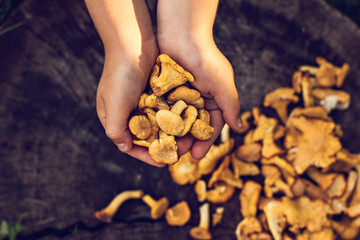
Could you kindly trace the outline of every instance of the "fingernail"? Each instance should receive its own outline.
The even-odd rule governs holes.
[[[236,124],[239,129],[241,129],[243,127],[243,123],[241,118],[240,116],[237,120]]]
[[[117,144],[117,148],[118,147],[120,151],[125,152],[127,152],[129,150],[129,146],[128,145],[124,143],[119,143],[121,144]]]

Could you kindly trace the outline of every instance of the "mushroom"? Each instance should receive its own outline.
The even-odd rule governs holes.
[[[235,178],[239,178],[241,176],[255,176],[260,174],[260,172],[259,168],[256,164],[252,163],[245,162],[239,159],[238,160],[236,156],[233,152],[231,160]]]
[[[266,95],[264,101],[264,106],[267,107],[271,107],[275,109],[280,119],[285,123],[287,118],[288,113],[287,112],[287,108],[288,104],[293,103],[299,102],[299,98],[295,95],[295,90],[291,88],[279,88],[267,94]]]
[[[168,56],[168,55],[164,54],[160,54],[156,60],[156,64],[153,68],[150,78],[150,86],[156,96],[161,96],[166,93],[170,90],[181,85],[182,85],[188,81],[193,82],[194,80],[193,76],[189,72],[185,70]]]
[[[261,171],[262,175],[265,177],[264,184],[264,190],[265,196],[269,198],[273,197],[274,193],[282,192],[283,193],[287,196],[292,198],[294,195],[289,185],[282,180],[281,177],[281,173],[277,167],[270,165],[263,165]]]
[[[345,62],[342,67],[337,67],[332,64],[325,59],[321,57],[316,57],[316,62],[320,65],[316,74],[316,80],[318,85],[324,87],[331,87],[335,85],[338,87],[341,87],[347,74],[350,69],[349,65]]]
[[[180,156],[179,161],[172,165],[169,165],[168,169],[169,169],[170,174],[175,183],[179,185],[184,185],[189,183],[192,184],[196,182],[201,176],[201,174],[198,167],[199,160],[193,158],[191,155],[190,151],[189,151],[184,154]]]
[[[236,178],[232,172],[229,168],[231,157],[230,155],[226,155],[223,160],[217,169],[213,172],[211,177],[209,181],[208,182],[208,186],[209,188],[213,187],[214,183],[220,181],[222,181],[232,186],[237,188],[241,188],[243,186],[243,182],[240,178]]]
[[[211,173],[215,168],[218,162],[226,155],[231,151],[234,145],[234,138],[233,140],[232,138],[227,141],[218,145],[212,145],[210,149],[206,155],[201,159],[199,161],[199,172],[203,175],[205,175]]]
[[[157,110],[164,109],[168,110],[170,108],[166,101],[164,100],[163,96],[159,97],[157,95],[153,94],[149,95],[145,98],[144,103],[145,107],[154,108],[159,109]]]
[[[292,165],[288,163],[285,159],[279,157],[279,156],[275,156],[269,159],[263,158],[261,160],[262,165],[263,164],[272,164],[277,166],[281,169],[285,171],[291,175],[291,176],[295,176],[297,175]]]
[[[167,222],[170,226],[184,226],[189,220],[191,216],[191,211],[186,201],[182,201],[176,204],[172,207],[166,210],[165,214],[165,218]]]
[[[225,123],[221,131],[220,136],[220,141],[223,143],[229,140],[230,138],[230,129],[229,125]]]
[[[210,125],[210,114],[207,110],[203,109],[199,109],[199,119],[200,119],[204,121],[209,125]]]
[[[330,205],[333,211],[334,212],[339,214],[345,211],[348,206],[348,201],[353,192],[357,181],[358,175],[356,171],[350,171],[348,175],[348,176],[346,184],[346,188],[343,194],[339,198],[335,198],[331,199]]]
[[[358,176],[354,191],[354,192],[350,199],[348,208],[346,210],[346,214],[350,217],[356,217],[360,215],[360,175],[360,166],[358,163],[356,166],[356,169]]]
[[[240,159],[250,163],[259,161],[261,156],[261,144],[257,143],[251,143],[249,144],[244,144],[238,147],[235,151],[235,156]]]
[[[262,114],[259,118],[257,122],[257,126],[253,134],[252,141],[256,142],[262,140],[267,132],[272,131],[277,124],[278,122],[277,120],[273,118],[269,118]]]
[[[145,100],[149,95],[147,93],[143,93],[140,97],[138,104],[138,108],[141,109],[145,108],[146,107],[145,104]]]
[[[184,124],[184,128],[180,136],[183,136],[187,134],[190,130],[193,124],[196,120],[198,115],[198,111],[197,110],[194,106],[190,105],[188,105],[186,109],[183,111],[182,116]]]
[[[214,188],[206,192],[206,200],[212,203],[217,204],[221,204],[225,203],[229,201],[233,195],[235,191],[235,188],[224,182],[218,182],[214,183]]]
[[[338,88],[342,86],[345,79],[350,69],[350,68],[349,64],[345,63],[344,63],[341,68],[337,68],[335,69],[335,73],[337,77],[336,82],[336,87],[338,87]]]
[[[194,186],[194,190],[197,196],[198,201],[200,202],[204,202],[206,199],[207,193],[207,189],[206,182],[203,180],[199,179]]]
[[[194,89],[190,89],[189,87],[185,86],[179,86],[173,91],[169,94],[167,98],[167,103],[172,104],[178,101],[178,100],[182,100],[188,104],[193,106],[197,108],[197,109],[201,109],[204,108],[204,100],[201,96],[200,92]]]
[[[319,200],[311,201],[308,197],[304,196],[294,199],[285,196],[280,199],[281,200],[269,199],[262,203],[262,207],[265,214],[267,218],[269,227],[272,234],[275,240],[280,240],[282,232],[287,224],[291,226],[290,230],[293,232],[297,232],[299,229],[306,228],[311,232],[316,232],[320,231],[324,227],[329,227],[330,223],[326,216],[330,210],[329,206],[323,202]]]
[[[303,178],[302,177],[302,181],[305,185],[305,193],[311,200],[315,200],[318,199],[326,203],[329,202],[329,198],[325,191],[320,187],[314,184],[310,181]]]
[[[331,224],[332,227],[341,239],[355,239],[358,234],[359,234],[360,226],[360,217],[352,218],[347,217],[349,216],[343,215],[339,221],[332,221]]]
[[[149,153],[151,157],[154,161],[158,163],[173,164],[177,162],[179,160],[178,157],[177,148],[178,150],[174,136],[171,136],[162,131],[159,131],[159,139],[154,140],[149,147]]]
[[[342,196],[346,189],[346,181],[344,175],[338,173],[334,179],[333,184],[326,190],[326,194],[330,197],[328,198],[334,198]]]
[[[327,227],[326,227],[321,230],[322,231],[315,232],[311,232],[306,229],[300,234],[296,236],[296,240],[335,240],[336,238],[336,236],[334,232],[331,228]]]
[[[262,156],[266,158],[270,158],[277,155],[284,153],[284,150],[281,148],[275,143],[273,133],[274,127],[270,128],[269,128],[267,132],[265,134],[263,138],[263,143],[261,151]]]
[[[250,181],[246,181],[241,192],[239,196],[242,216],[245,218],[255,217],[257,213],[258,205],[259,200],[262,187],[261,185],[253,181],[249,180]]]
[[[170,135],[175,136],[181,136],[182,132],[184,131],[185,125],[180,115],[171,111],[163,109],[159,110],[156,114],[156,118],[159,126],[161,130]]]
[[[214,132],[214,128],[207,123],[203,120],[199,119],[196,119],[192,126],[190,130],[190,133],[196,138],[200,140],[206,140],[210,139]]]
[[[215,226],[219,224],[222,220],[223,214],[225,209],[223,208],[225,207],[218,207],[214,210],[216,211],[212,214],[212,226]]]
[[[164,197],[156,201],[149,195],[144,195],[142,198],[142,199],[151,209],[151,218],[155,220],[158,219],[163,216],[163,215],[168,208],[169,204],[168,198]]]
[[[347,109],[349,107],[350,103],[350,96],[347,92],[339,90],[327,89],[323,89],[317,88],[312,90],[312,95],[319,104],[320,105],[329,113],[334,109],[343,110]]]
[[[314,167],[309,167],[306,172],[307,175],[315,182],[325,191],[327,191],[331,186],[334,182],[337,175],[336,173],[323,173],[319,171]]]
[[[327,167],[331,164],[336,161],[335,155],[342,147],[338,138],[332,135],[335,125],[333,122],[315,119],[308,119],[301,115],[300,117],[292,118],[290,125],[296,129],[289,132],[288,133],[285,138],[285,147],[288,149],[287,158],[292,164],[298,174],[302,174],[310,166],[322,167],[323,168]]]
[[[210,240],[212,237],[209,231],[209,227],[210,215],[209,210],[210,212],[210,207],[209,203],[205,203],[199,207],[200,217],[199,225],[197,227],[193,227],[190,231],[190,234],[192,238],[200,240]]]
[[[256,142],[253,140],[254,133],[254,129],[252,129],[248,131],[245,135],[243,140],[243,144],[248,144]]]
[[[260,221],[254,217],[246,217],[237,225],[235,233],[237,238],[237,240],[246,240],[250,239],[250,235],[254,234],[255,233],[259,233],[262,231],[262,227]]]
[[[142,190],[128,190],[118,194],[105,208],[99,211],[96,211],[94,215],[98,219],[104,222],[111,223],[113,217],[122,204],[126,201],[132,199],[140,199],[143,195],[144,194]]]
[[[272,240],[272,238],[270,234],[266,232],[261,232],[259,233],[254,233],[250,234],[249,239],[250,240]],[[284,240],[286,240],[285,238]]]
[[[136,136],[139,139],[145,139],[149,137],[151,133],[151,125],[149,120],[146,116],[142,115],[134,115],[129,121],[129,128],[132,134]]]
[[[309,74],[304,74],[301,81],[302,95],[304,103],[305,108],[309,107],[314,105],[314,99],[312,95],[312,90],[313,86],[311,82]]]

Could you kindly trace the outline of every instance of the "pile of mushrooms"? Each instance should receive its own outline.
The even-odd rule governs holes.
[[[163,54],[158,56],[149,81],[151,89],[148,93],[143,93],[140,98],[137,109],[129,121],[129,128],[133,136],[133,143],[142,146],[147,147],[151,158],[158,163],[173,164],[179,160],[175,137],[182,137],[189,133],[199,140],[207,140],[212,136],[214,129],[210,124],[210,114],[204,108],[204,100],[199,92],[186,83],[193,82],[194,78],[191,74],[180,66],[167,55]]]
[[[347,109],[350,103],[350,95],[339,89],[342,85],[350,67],[346,64],[339,68],[319,56],[316,60],[319,66],[302,66],[293,74],[292,88],[279,88],[267,94],[264,99],[264,108],[271,108],[275,110],[272,116],[265,115],[260,108],[255,108],[242,114],[244,126],[240,132],[231,132],[226,124],[222,130],[219,144],[213,145],[205,157],[199,160],[194,159],[189,152],[179,157],[177,162],[168,166],[170,174],[175,183],[181,185],[192,184],[200,206],[199,210],[200,216],[199,225],[192,228],[189,234],[195,239],[212,239],[210,227],[220,223],[228,201],[237,195],[239,200],[239,210],[243,218],[234,231],[238,240],[274,240],[353,239],[360,233],[360,154],[350,153],[341,143],[343,133],[340,126],[334,122],[330,115],[331,111]],[[158,218],[164,213],[168,224],[181,226],[187,223],[191,216],[189,208],[185,201],[175,205],[174,208],[167,209],[169,202],[164,205]],[[119,207],[112,202],[108,206],[94,215],[101,220],[108,222]],[[174,224],[167,218],[171,215],[183,215],[181,223]],[[135,195],[130,190],[129,199],[136,197],[145,199],[140,189]],[[166,104],[173,104],[172,109],[180,99],[166,100]],[[217,207],[211,215],[210,208],[212,203]],[[201,108],[192,104],[200,115]],[[122,202],[121,198],[116,197],[113,201]],[[174,209],[177,205],[185,205],[181,208]],[[148,203],[152,210],[155,204]],[[235,137],[240,141],[234,144]],[[178,136],[167,133],[167,136]]]

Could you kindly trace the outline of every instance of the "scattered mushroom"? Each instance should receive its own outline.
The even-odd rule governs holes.
[[[250,180],[245,183],[241,192],[239,196],[240,200],[241,210],[242,215],[244,218],[255,217],[257,212],[260,195],[262,189],[261,185],[253,181]]]
[[[164,197],[156,201],[149,195],[144,195],[142,198],[142,199],[151,209],[151,218],[155,220],[158,219],[163,216],[163,215],[168,208],[169,204],[168,198]]]
[[[330,113],[333,109],[344,110],[348,108],[350,104],[350,96],[347,92],[339,90],[328,89],[324,89],[316,88],[317,89],[313,89],[311,93],[312,95],[327,112]]]
[[[245,217],[237,226],[235,233],[236,234],[237,240],[246,240],[250,239],[250,235],[254,234],[255,233],[259,233],[262,231],[262,227],[261,224],[257,218],[253,217]]]
[[[216,211],[212,214],[212,226],[216,226],[217,225],[222,221],[223,215],[225,208],[223,207],[218,207],[214,210]]]
[[[271,106],[271,107],[275,109],[277,113],[281,120],[285,123],[287,118],[288,113],[287,112],[287,108],[289,103],[295,103],[299,101],[299,99],[295,94],[295,90],[291,88],[279,88],[267,94],[266,95],[264,101],[264,106],[267,107]]]
[[[199,166],[198,168],[199,160],[193,158],[191,155],[190,151],[186,153],[182,155],[181,154],[179,161],[172,165],[169,165],[168,168],[172,178],[178,185],[192,184],[196,182],[200,178],[202,174],[199,171]]]
[[[144,194],[142,190],[128,190],[118,194],[105,208],[99,211],[96,211],[94,215],[98,219],[104,222],[111,223],[113,217],[122,204],[126,201],[132,199],[140,199],[143,195]]]
[[[245,144],[238,147],[235,151],[235,153],[236,157],[247,162],[256,162],[260,160],[261,154],[261,144],[257,143],[248,143],[250,144]]]
[[[165,218],[167,222],[170,226],[182,226],[186,224],[189,220],[191,216],[191,211],[186,201],[182,201],[176,204],[172,207],[166,210],[165,214]]]
[[[210,205],[209,203],[205,203],[199,207],[200,217],[199,225],[197,227],[193,227],[190,231],[190,234],[192,238],[200,240],[210,240],[212,237],[209,231],[210,211]]]

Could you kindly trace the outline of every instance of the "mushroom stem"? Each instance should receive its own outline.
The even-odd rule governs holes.
[[[156,203],[157,201],[154,199],[149,195],[144,195],[142,198],[142,199],[149,207],[153,207]]]
[[[186,109],[187,105],[183,100],[180,100],[176,102],[171,108],[171,112],[173,112],[179,115],[181,115],[182,112]]]
[[[130,199],[137,199],[141,198],[144,194],[142,190],[134,190],[130,191],[125,191],[119,194],[103,209],[99,211],[96,211],[94,215],[98,219],[104,222],[111,223],[112,219],[116,212],[124,202]]]
[[[209,203],[205,203],[199,207],[200,217],[200,219],[198,227],[208,230],[209,228],[209,215],[210,207]]]

